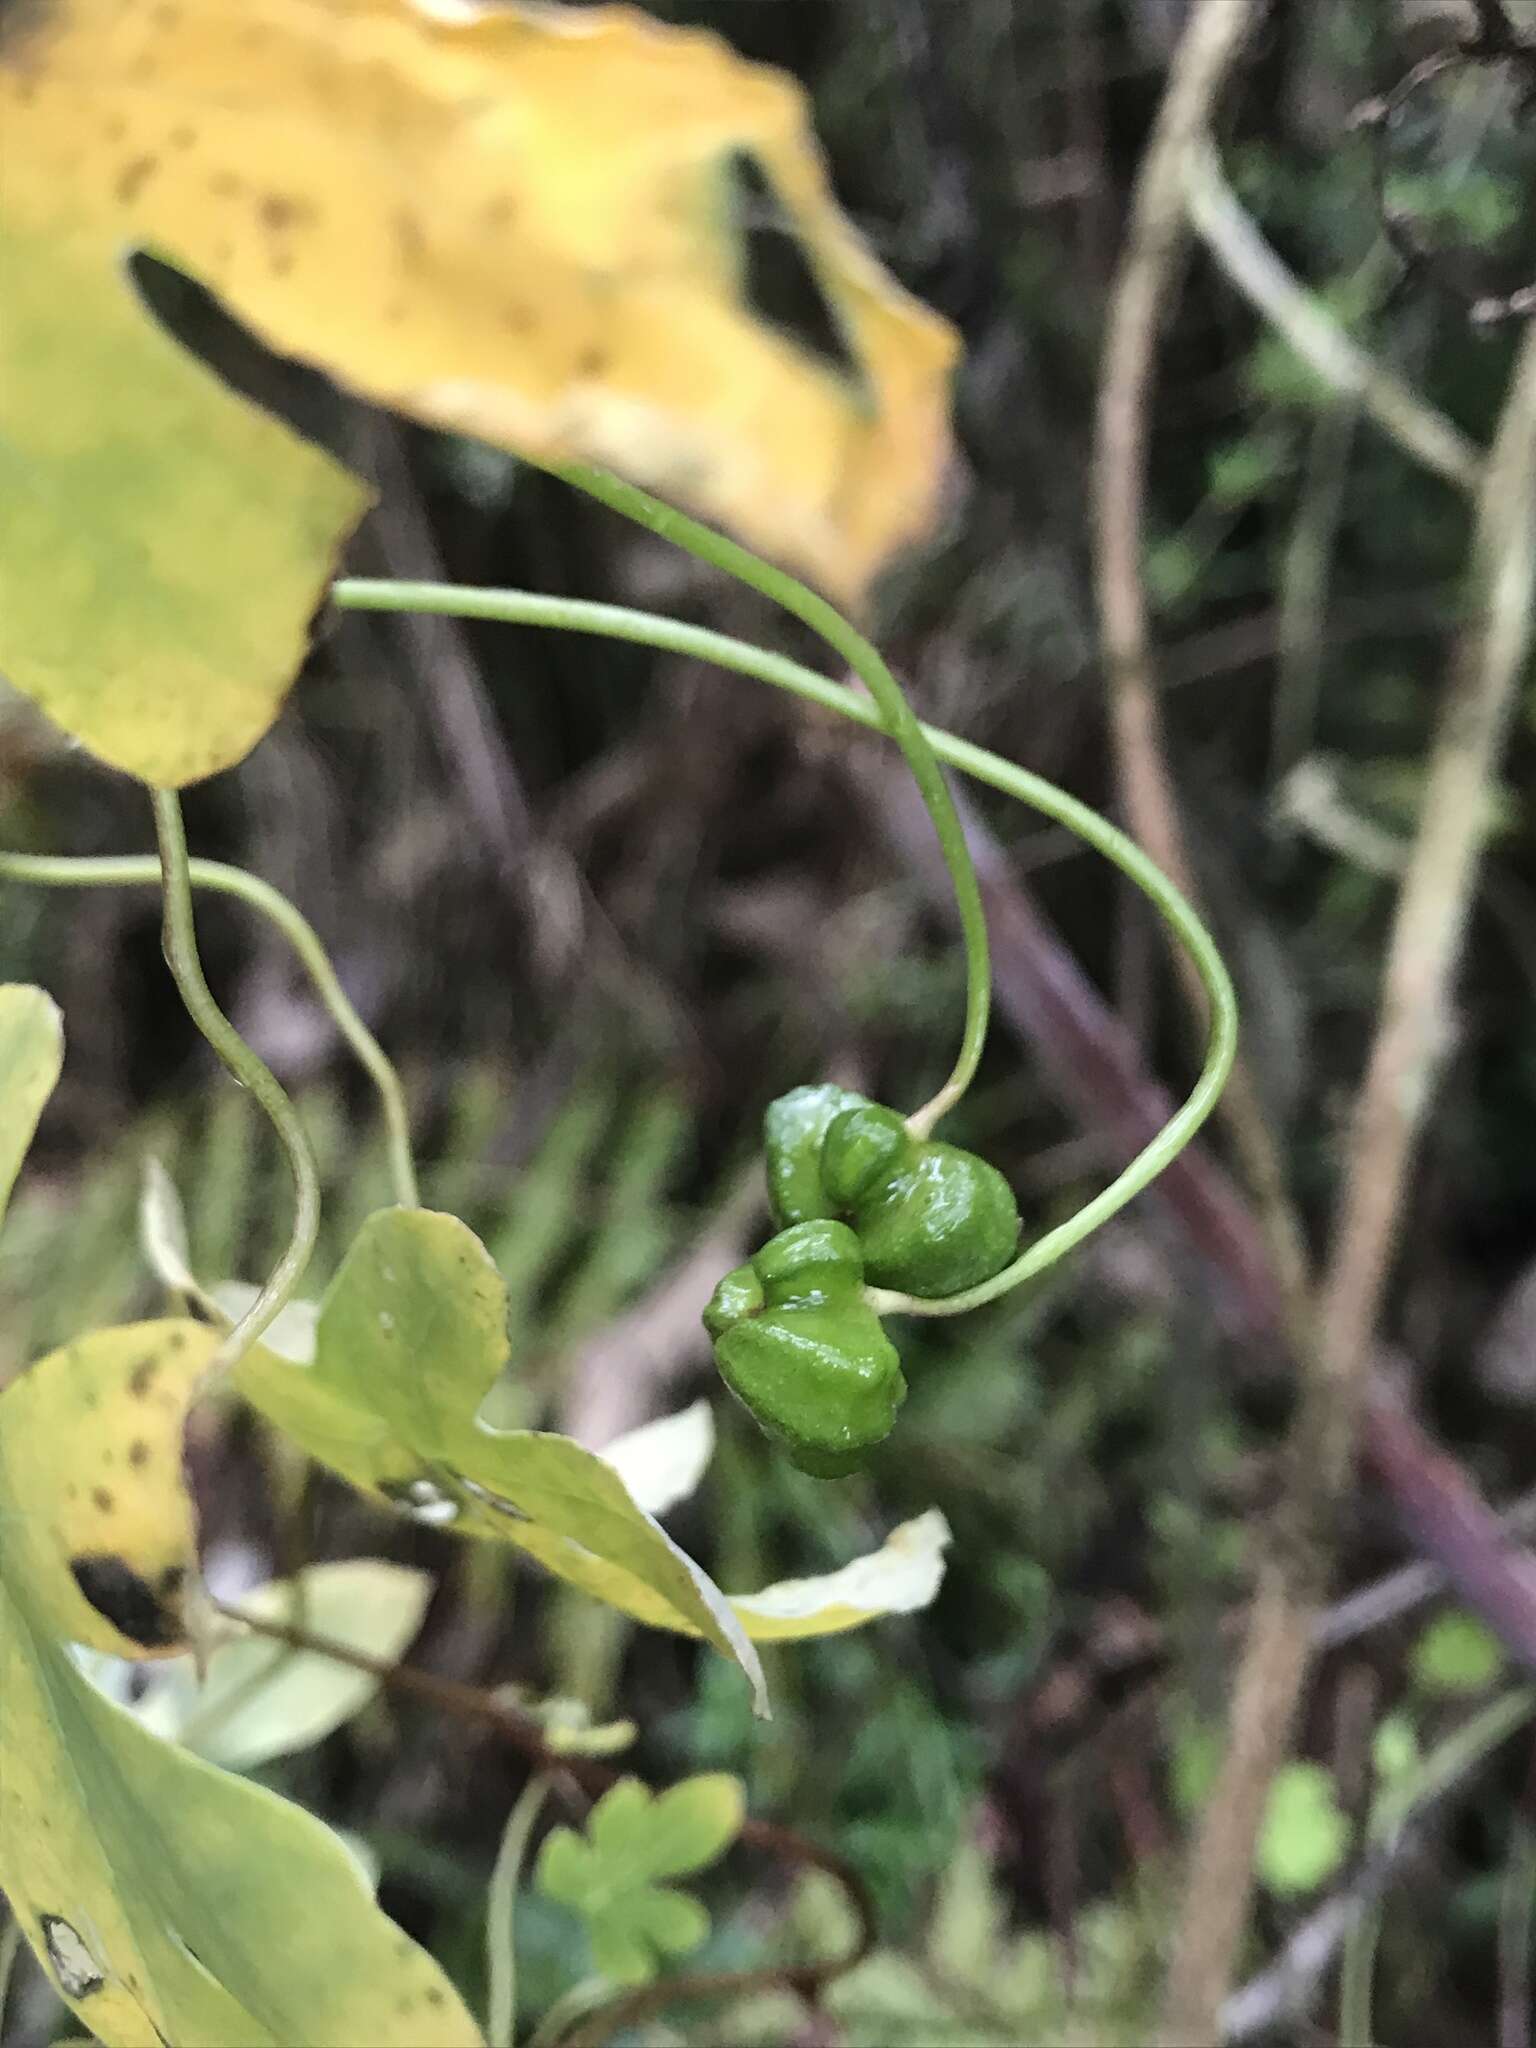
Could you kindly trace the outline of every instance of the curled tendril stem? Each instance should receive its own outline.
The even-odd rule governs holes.
[[[1211,1024],[1205,1060],[1193,1091],[1171,1120],[1102,1192],[1064,1223],[1038,1239],[992,1280],[958,1295],[933,1300],[880,1291],[874,1304],[882,1311],[927,1316],[957,1315],[999,1298],[1058,1262],[1149,1185],[1196,1133],[1218,1100],[1231,1068],[1237,1041],[1237,1004],[1231,982],[1214,941],[1187,900],[1135,842],[1095,811],[1053,784],[998,755],[926,724],[921,734],[937,759],[1052,818],[1103,855],[1145,893],[1187,951],[1210,1000]],[[333,601],[346,608],[391,611],[419,610],[595,634],[680,653],[774,685],[866,728],[895,736],[880,703],[778,654],[698,626],[631,609],[520,591],[348,579],[333,585]]]
[[[912,1135],[926,1139],[940,1119],[958,1104],[974,1079],[987,1033],[991,995],[991,972],[987,929],[978,880],[957,812],[924,727],[918,721],[899,683],[876,648],[827,601],[797,579],[641,489],[602,470],[580,465],[556,466],[552,473],[638,524],[761,593],[812,629],[859,677],[879,711],[881,726],[899,745],[939,839],[957,905],[966,958],[967,984],[962,1041],[950,1076],[934,1096],[905,1120]]]
[[[186,868],[192,888],[218,891],[242,901],[268,919],[289,942],[309,976],[317,995],[376,1086],[386,1127],[391,1178],[396,1201],[407,1208],[420,1205],[406,1098],[396,1069],[347,996],[317,933],[295,906],[270,883],[236,866],[193,857]],[[158,886],[163,876],[155,856],[70,857],[0,851],[0,880],[64,887]]]
[[[235,1081],[250,1091],[273,1125],[290,1166],[294,1184],[294,1211],[288,1245],[248,1309],[224,1338],[210,1368],[208,1379],[223,1377],[251,1347],[291,1298],[312,1256],[318,1231],[320,1204],[318,1173],[309,1143],[292,1102],[268,1068],[240,1036],[219,1007],[206,983],[197,946],[188,855],[179,799],[174,791],[155,789],[151,793],[163,880],[163,951],[189,1015]]]

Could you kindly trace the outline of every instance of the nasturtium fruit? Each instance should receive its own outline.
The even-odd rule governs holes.
[[[897,1113],[833,1083],[799,1087],[771,1104],[764,1118],[765,1159],[771,1211],[781,1227],[826,1217],[847,1223],[858,1237],[868,1282],[927,1299],[959,1293],[996,1275],[1016,1252],[1020,1228],[1017,1204],[1004,1176],[977,1155],[941,1141],[915,1138]]]
[[[724,1381],[768,1434],[783,1442],[797,1467],[820,1477],[844,1476],[863,1463],[870,1449],[888,1436],[906,1391],[899,1358],[864,1294],[864,1266],[858,1240],[844,1223],[816,1219],[781,1232],[751,1260],[722,1279],[704,1313]]]

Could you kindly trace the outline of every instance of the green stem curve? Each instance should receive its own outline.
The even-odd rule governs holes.
[[[923,1139],[963,1097],[975,1076],[987,1034],[991,997],[991,971],[987,927],[979,885],[962,826],[927,733],[881,653],[826,600],[796,578],[631,483],[601,469],[571,464],[550,466],[553,474],[652,532],[765,595],[820,636],[863,682],[881,715],[878,723],[899,745],[938,837],[956,900],[966,959],[966,1002],[961,1044],[949,1079],[929,1101],[907,1118],[908,1129]]]
[[[249,1090],[274,1126],[288,1161],[296,1190],[289,1244],[248,1309],[223,1339],[208,1376],[224,1376],[252,1346],[293,1295],[314,1250],[320,1215],[319,1179],[313,1155],[295,1107],[270,1070],[234,1029],[209,991],[198,953],[185,833],[179,798],[173,790],[153,789],[151,793],[163,880],[163,951],[188,1013],[236,1082]]]
[[[247,903],[280,930],[297,955],[327,1011],[376,1086],[386,1127],[390,1170],[396,1201],[405,1208],[420,1206],[405,1094],[394,1066],[345,993],[317,932],[295,906],[272,885],[239,867],[195,857],[186,865],[191,886],[215,890]],[[162,879],[161,863],[153,856],[89,857],[53,856],[0,851],[0,878],[49,886],[160,886]]]
[[[933,1301],[870,1289],[876,1310],[931,1316],[957,1315],[996,1299],[1055,1264],[1147,1187],[1199,1130],[1222,1093],[1237,1047],[1237,1004],[1232,984],[1214,942],[1188,901],[1133,840],[1080,800],[992,751],[925,724],[920,734],[937,759],[1050,817],[1103,855],[1146,895],[1189,953],[1211,1005],[1211,1029],[1204,1064],[1191,1094],[1166,1125],[1101,1193],[1065,1223],[1036,1240],[999,1274],[962,1294]],[[333,585],[332,597],[343,608],[382,611],[414,610],[592,634],[679,653],[761,680],[872,730],[896,737],[881,705],[786,657],[699,626],[612,605],[511,590],[473,589],[440,584],[345,579]]]

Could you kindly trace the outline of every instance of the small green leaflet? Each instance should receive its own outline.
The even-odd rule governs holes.
[[[622,1779],[593,1807],[584,1836],[563,1825],[552,1830],[541,1849],[536,1872],[538,1889],[578,1913],[585,1923],[596,1968],[619,1984],[643,1984],[654,1979],[662,1958],[684,1954],[704,1941],[710,1927],[707,1911],[690,1895],[659,1880],[696,1873],[718,1858],[739,1833],[745,1811],[741,1782],[727,1774],[706,1774],[689,1779],[657,1795],[636,1779]]]

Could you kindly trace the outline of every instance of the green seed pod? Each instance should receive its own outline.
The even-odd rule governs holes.
[[[990,1278],[1006,1265],[1016,1250],[1021,1223],[1014,1197],[1003,1175],[977,1155],[939,1141],[913,1139],[896,1112],[875,1104],[840,1111],[827,1128],[819,1168],[830,1207],[851,1224],[862,1247],[869,1282],[929,1299],[952,1295]]]
[[[799,1087],[770,1104],[764,1119],[764,1141],[770,1209],[779,1228],[836,1215],[822,1184],[820,1161],[823,1139],[832,1120],[843,1111],[865,1105],[868,1099],[830,1082]]]
[[[779,1233],[751,1261],[723,1278],[703,1315],[723,1378],[765,1431],[785,1445],[794,1464],[815,1476],[838,1477],[857,1469],[873,1446],[888,1436],[906,1391],[898,1355],[863,1296],[864,1269],[858,1241],[843,1223],[815,1219]]]

